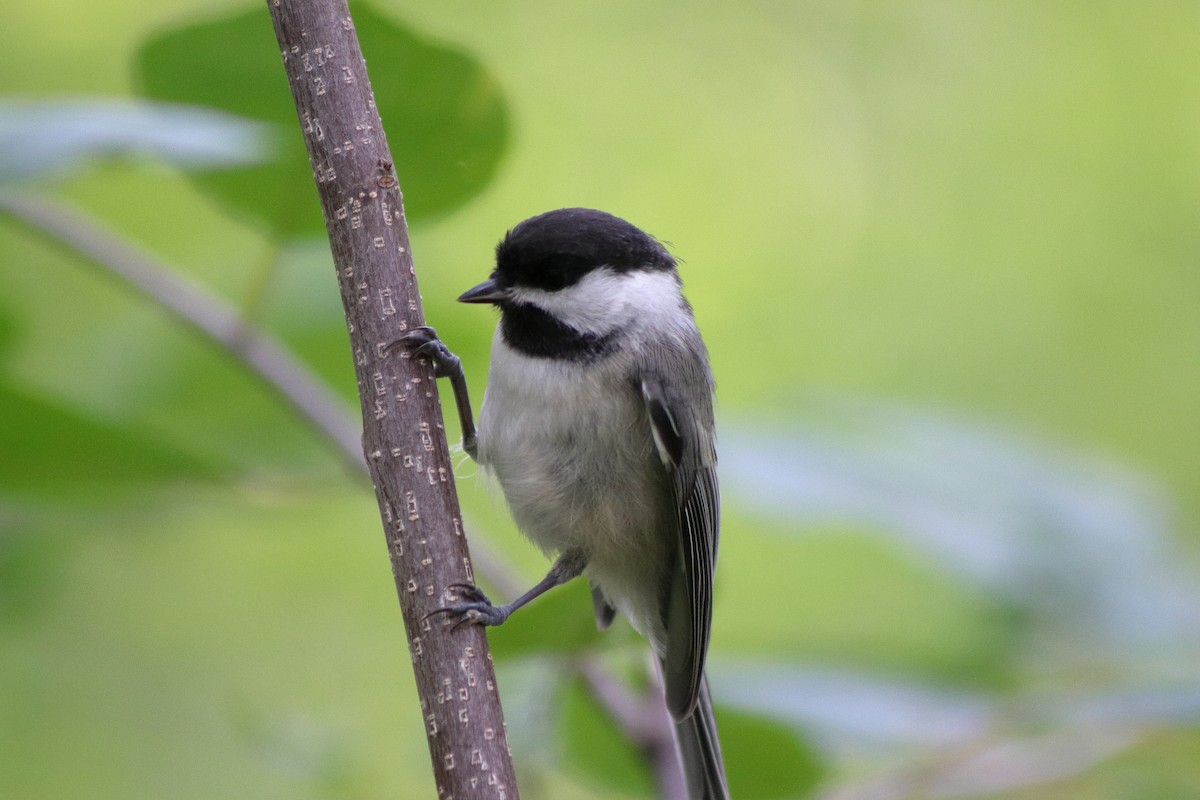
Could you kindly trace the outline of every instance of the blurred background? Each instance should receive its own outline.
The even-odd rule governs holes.
[[[710,669],[736,798],[1197,798],[1200,790],[1200,17],[1193,3],[545,3],[373,3],[352,5],[405,194],[427,317],[464,360],[478,404],[494,317],[453,299],[487,275],[495,242],[520,219],[567,204],[600,207],[670,242],[711,352],[718,383],[724,514]],[[317,204],[267,13],[261,3],[115,1],[16,4],[5,10],[0,137],[0,797],[427,798],[435,793],[389,567],[371,490],[326,441],[240,364],[95,263],[116,236],[278,338],[333,390],[348,421],[359,414],[343,319]],[[583,649],[620,664],[641,662],[631,631],[569,637],[534,621],[491,633],[523,795],[530,798],[650,797],[649,774],[562,664]],[[512,527],[500,499],[462,456],[459,486],[471,533],[532,582],[546,565]],[[589,631],[587,592],[565,592],[563,617]],[[30,217],[33,199],[46,219],[83,233],[71,248]]]

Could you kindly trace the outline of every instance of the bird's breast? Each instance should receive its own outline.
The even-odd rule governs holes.
[[[577,547],[589,554],[589,562],[600,562],[646,549],[659,522],[665,476],[654,450],[649,420],[628,365],[615,358],[584,364],[523,356],[507,347],[499,338],[493,347],[493,358],[479,424],[479,461],[498,479],[519,528],[536,544],[550,554]]]

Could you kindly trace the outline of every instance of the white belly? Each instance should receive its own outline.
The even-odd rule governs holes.
[[[497,339],[479,425],[479,461],[499,482],[518,527],[542,550],[551,556],[570,550],[580,551],[587,559],[587,576],[632,623],[653,639],[658,638],[659,591],[672,542],[666,476],[654,447],[649,421],[641,398],[626,367],[615,358],[593,364],[585,373],[578,365],[521,356]]]

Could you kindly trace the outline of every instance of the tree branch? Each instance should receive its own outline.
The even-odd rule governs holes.
[[[439,797],[518,797],[491,660],[483,628],[468,625],[455,630],[432,624],[424,617],[441,606],[443,589],[451,583],[473,581],[432,367],[423,361],[389,356],[387,347],[406,330],[424,324],[399,187],[346,0],[267,0],[321,201],[349,331],[363,414],[363,447],[376,490],[406,628]]]

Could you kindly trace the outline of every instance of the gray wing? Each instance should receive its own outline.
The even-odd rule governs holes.
[[[683,371],[684,380],[672,385],[649,375],[641,379],[641,391],[649,416],[656,449],[669,474],[678,533],[677,554],[665,588],[662,612],[667,634],[666,651],[661,653],[667,705],[676,720],[684,719],[694,710],[703,681],[703,672],[711,625],[713,577],[719,537],[719,499],[711,400],[711,385],[706,368]]]

